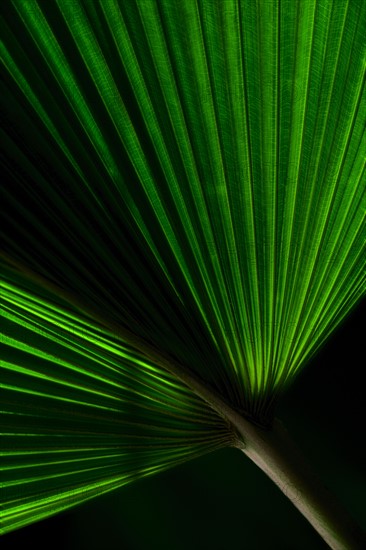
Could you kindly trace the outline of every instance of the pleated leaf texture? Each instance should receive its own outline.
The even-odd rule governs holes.
[[[366,3],[357,1],[183,0],[54,0],[1,2],[3,78],[2,83],[2,177],[4,184],[3,291],[2,412],[3,531],[12,530],[182,461],[233,443],[233,435],[224,419],[182,380],[193,376],[252,421],[264,426],[270,425],[279,396],[365,293],[366,140],[365,135]]]
[[[207,404],[168,374],[145,360],[140,354],[123,346],[89,319],[80,317],[63,302],[56,303],[40,290],[24,285],[13,277],[5,280],[2,290],[5,357],[2,376],[2,391],[3,419],[6,425],[1,444],[4,504],[2,529],[6,532],[88,500],[144,476],[163,470],[170,466],[231,443],[232,438],[224,421],[209,408]]]

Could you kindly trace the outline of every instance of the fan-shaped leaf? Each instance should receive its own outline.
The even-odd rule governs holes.
[[[208,405],[170,375],[133,350],[123,346],[90,319],[82,317],[62,302],[55,303],[39,289],[22,284],[18,277],[16,286],[13,281],[8,280],[2,285],[4,335],[2,347],[2,415],[4,423],[1,447],[4,502],[2,530],[13,529],[55,513],[137,479],[230,443],[230,434],[225,423]]]
[[[25,523],[30,505],[38,517],[68,505],[72,490],[77,501],[221,444],[231,439],[213,411],[183,386],[182,380],[194,377],[258,424],[270,424],[277,397],[365,292],[365,55],[366,3],[350,1],[233,1],[65,1],[44,2],[15,0],[4,4],[2,55],[5,67],[2,91],[7,99],[3,109],[6,236],[4,240],[7,265],[17,266],[5,285],[6,345],[12,355],[4,369],[16,390],[7,411],[18,428],[25,415],[35,433],[34,453],[46,451],[37,444],[44,437],[51,452],[61,437],[59,478],[52,478],[57,455],[12,460],[8,487],[22,463],[40,474],[24,473],[24,495],[14,500],[16,522]],[[43,282],[49,297],[43,297],[30,280]],[[51,417],[58,427],[53,434],[44,432]],[[67,451],[80,434],[80,450]],[[143,447],[156,434],[157,447]],[[26,445],[21,435],[13,449]],[[93,425],[96,417],[106,436]]]

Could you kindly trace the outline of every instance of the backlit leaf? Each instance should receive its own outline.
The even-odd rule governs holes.
[[[48,2],[16,0],[2,3],[3,27],[2,56],[4,64],[2,115],[5,238],[4,326],[5,425],[10,427],[6,481],[8,528],[16,527],[183,460],[232,442],[233,435],[219,415],[165,368],[168,360],[180,372],[195,376],[243,414],[259,424],[270,425],[277,398],[365,293],[365,260],[366,158],[365,115],[366,3],[354,1],[150,0],[56,0]]]

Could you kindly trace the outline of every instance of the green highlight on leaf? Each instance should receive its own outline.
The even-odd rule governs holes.
[[[230,438],[225,422],[204,402],[162,369],[147,362],[142,356],[117,342],[114,337],[60,303],[48,301],[27,288],[19,287],[19,279],[17,287],[8,280],[2,288],[3,323],[2,356],[6,358],[2,363],[2,404],[1,455],[5,509],[2,519],[3,531],[17,528],[80,503],[137,479],[165,469],[175,464],[229,444]]]

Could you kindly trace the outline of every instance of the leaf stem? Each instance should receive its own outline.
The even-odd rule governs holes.
[[[243,418],[235,425],[244,440],[237,445],[259,468],[264,471],[305,517],[329,546],[334,550],[362,550],[366,548],[366,536],[337,499],[323,484],[319,478],[315,475],[291,439],[287,431],[277,418],[272,429],[267,431],[252,425]]]
[[[333,550],[364,550],[366,546],[366,539],[365,535],[343,507],[314,474],[278,419],[274,420],[273,426],[268,430],[255,424],[243,416],[229,404],[211,387],[190,370],[132,333],[125,327],[106,317],[104,313],[86,303],[71,292],[61,288],[18,262],[1,253],[0,255],[10,268],[22,273],[35,282],[54,292],[97,321],[125,344],[128,343],[162,368],[174,375],[197,395],[207,402],[228,424],[228,428],[233,431],[233,444],[241,450],[260,468],[266,473],[306,518]]]

